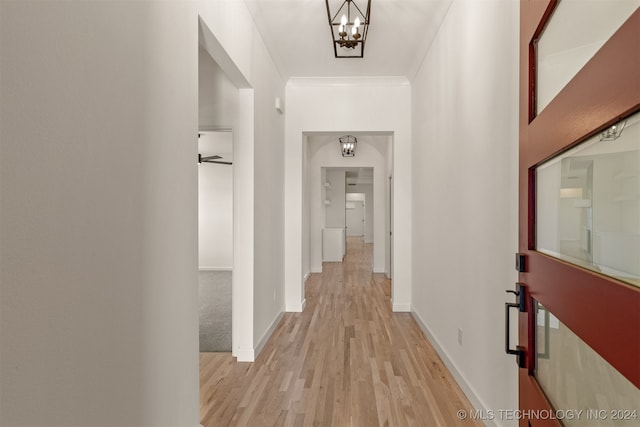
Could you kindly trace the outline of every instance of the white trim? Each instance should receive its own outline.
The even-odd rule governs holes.
[[[484,413],[488,413],[488,407],[478,395],[475,389],[461,372],[456,364],[451,358],[446,350],[442,346],[417,312],[412,308],[411,313],[416,322],[427,338],[433,346],[445,365],[461,388],[465,395],[469,400],[475,410],[483,411]],[[495,420],[483,420],[486,427],[499,427]]]
[[[393,303],[392,306],[392,311],[395,312],[412,312],[410,304],[399,304]]]
[[[311,272],[307,272],[304,276],[303,279],[303,283],[307,283],[306,282],[310,276],[311,274]]]
[[[267,330],[260,341],[256,347],[254,352],[256,358],[260,353],[279,324],[284,315],[284,310],[281,310]]]
[[[237,359],[237,362],[254,362],[255,360],[255,350],[252,348],[237,348],[234,355]]]
[[[301,304],[298,304],[290,305],[286,307],[286,312],[303,312],[305,307],[306,307],[306,300],[307,299],[303,300]]]
[[[384,268],[375,268],[373,271],[373,273],[379,274],[377,273],[383,274],[387,273],[386,272]]]
[[[233,267],[229,266],[230,267],[199,267],[199,271],[233,271]]]
[[[287,85],[298,86],[351,86],[409,86],[410,82],[405,76],[351,76],[353,77],[346,76],[342,77],[292,77],[287,81]]]

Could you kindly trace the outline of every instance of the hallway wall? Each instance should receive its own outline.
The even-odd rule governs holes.
[[[249,284],[243,295],[243,355],[251,356],[283,309],[283,235],[284,119],[273,107],[274,96],[284,97],[284,85],[242,1],[222,0],[213,2],[0,2],[0,198],[0,359],[0,425],[56,426],[61,425],[144,427],[167,426],[194,427],[199,426],[198,363],[197,210],[198,50],[199,17],[205,21],[252,88],[240,90],[249,99],[250,145],[237,154],[251,170],[249,212],[260,211],[248,232],[254,249],[249,258]]]
[[[414,314],[477,409],[496,410],[517,407],[517,367],[514,357],[504,354],[504,302],[509,299],[504,289],[513,289],[517,278],[513,260],[517,247],[518,41],[519,3],[508,0],[483,1],[455,0],[412,85],[413,170],[413,270],[412,307]],[[511,421],[495,419],[495,425],[515,425]],[[462,329],[462,346],[458,342],[458,329]]]

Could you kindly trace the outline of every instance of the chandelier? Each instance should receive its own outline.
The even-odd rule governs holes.
[[[357,138],[352,135],[345,135],[339,138],[339,142],[341,146],[342,156],[345,157],[355,157],[355,150],[357,143]]]
[[[362,58],[364,54],[365,41],[367,36],[370,17],[371,0],[360,0],[366,3],[366,13],[363,13],[354,0],[345,0],[333,15],[330,9],[329,0],[325,0],[330,27],[333,41],[334,53],[336,58]]]

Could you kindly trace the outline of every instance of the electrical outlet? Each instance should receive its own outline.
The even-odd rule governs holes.
[[[459,327],[457,331],[458,333],[458,343],[461,347],[463,344],[463,330],[460,328]]]

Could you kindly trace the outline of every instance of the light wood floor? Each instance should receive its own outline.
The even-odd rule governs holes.
[[[349,238],[347,255],[343,263],[324,263],[323,274],[312,274],[306,285],[306,310],[302,313],[286,313],[267,344],[254,363],[236,363],[229,353],[201,353],[200,358],[201,423],[206,427],[231,426],[429,426],[481,426],[473,422],[458,420],[456,414],[459,409],[470,410],[471,406],[409,313],[391,313],[390,302],[390,282],[382,275],[371,273],[372,245],[365,245],[360,238]]]

